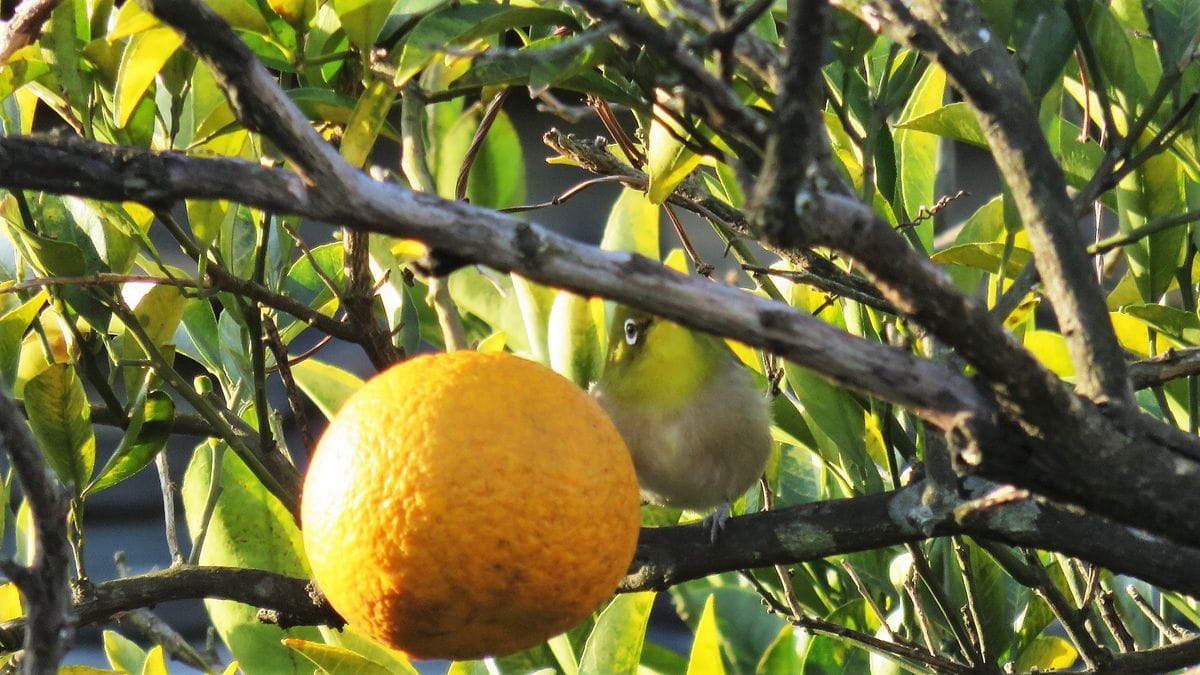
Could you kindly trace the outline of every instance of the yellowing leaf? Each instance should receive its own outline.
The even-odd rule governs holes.
[[[0,586],[0,621],[7,621],[18,618],[24,615],[21,598],[19,590],[14,583],[8,582]]]
[[[1077,653],[1071,644],[1057,636],[1041,636],[1034,640],[1021,654],[1017,660],[1015,670],[1019,672],[1029,672],[1035,668],[1042,671],[1065,669],[1071,667],[1077,659]]]
[[[687,675],[723,675],[725,670],[720,651],[720,638],[715,610],[715,594],[710,594],[707,598],[697,627],[688,664]]]
[[[506,332],[501,330],[493,333],[479,342],[475,350],[484,353],[498,353],[504,351],[508,340],[508,336]]]
[[[167,61],[182,44],[182,36],[171,28],[161,27],[147,30],[132,36],[122,55],[115,90],[115,117],[119,126],[125,127],[137,106]]]
[[[349,675],[353,674],[370,675],[389,675],[389,670],[365,657],[343,647],[327,645],[296,638],[284,638],[283,644],[299,653],[318,667],[321,672],[330,675]]]
[[[165,657],[165,653],[162,645],[157,645],[148,652],[147,657],[142,670],[142,675],[169,675]]]
[[[1024,340],[1025,347],[1044,365],[1053,372],[1061,377],[1070,377],[1074,375],[1074,368],[1072,364],[1065,340],[1062,335],[1056,332],[1044,330],[1033,330],[1026,333]]]

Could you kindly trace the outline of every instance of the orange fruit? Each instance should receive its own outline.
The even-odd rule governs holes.
[[[612,422],[586,392],[548,368],[513,355],[460,352],[415,357],[378,374],[347,399],[322,436],[307,471],[302,502],[302,530],[306,551],[317,585],[350,625],[383,643],[420,658],[466,659],[505,654],[531,647],[579,623],[611,596],[632,560],[640,524],[639,491],[630,455]]]

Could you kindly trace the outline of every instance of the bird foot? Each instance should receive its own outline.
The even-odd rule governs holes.
[[[723,532],[728,521],[731,517],[731,506],[730,502],[726,501],[718,505],[715,511],[705,518],[702,523],[708,531],[710,543],[715,544],[718,540]]]

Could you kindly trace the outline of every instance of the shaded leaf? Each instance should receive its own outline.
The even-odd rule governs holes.
[[[216,452],[217,442],[206,442],[197,448],[185,473],[181,491],[188,528],[194,539],[206,524],[205,537],[199,557],[200,565],[224,565],[265,570],[296,577],[309,577],[299,530],[291,515],[263,486],[236,455],[223,446]],[[245,672],[291,673],[308,675],[313,671],[311,662],[281,643],[286,636],[318,641],[321,635],[314,627],[284,629],[257,621],[256,608],[230,601],[206,600],[205,604],[217,632]],[[209,523],[202,522],[206,507],[214,495],[216,499]],[[216,472],[220,490],[213,491],[214,460],[220,462]]]
[[[175,416],[175,404],[170,395],[163,391],[159,390],[151,393],[144,399],[116,450],[84,493],[98,492],[113,486],[132,476],[148,465],[165,446],[170,436]]]
[[[655,595],[651,591],[617,595],[601,613],[585,645],[579,668],[580,675],[616,675],[637,673],[648,621]]]
[[[95,438],[91,424],[90,407],[82,383],[70,364],[53,364],[25,384],[24,397],[31,428],[35,438],[45,454],[48,462],[64,483],[71,485],[77,494],[92,475],[95,459]]]

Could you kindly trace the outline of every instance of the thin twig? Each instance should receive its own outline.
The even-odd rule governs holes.
[[[455,186],[455,199],[462,200],[466,198],[471,169],[493,124],[497,118],[508,95],[509,89],[505,88],[496,94],[486,106],[479,125],[467,149]]]
[[[1126,591],[1136,606],[1157,630],[1164,639],[1169,642],[1176,642],[1184,637],[1172,626],[1168,624],[1141,594],[1133,584],[1126,585]]]
[[[290,408],[297,426],[301,434],[306,452],[311,452],[315,447],[315,440],[310,427],[304,405],[291,370],[291,364],[286,347],[283,343],[273,319],[269,315],[263,317],[263,324],[267,346],[271,350],[275,363],[274,369],[279,373]]]
[[[176,512],[174,496],[175,485],[170,476],[170,468],[165,448],[158,452],[155,458],[163,504],[165,535],[169,554],[173,564],[181,564],[184,560],[179,545],[179,539],[176,524]]]

